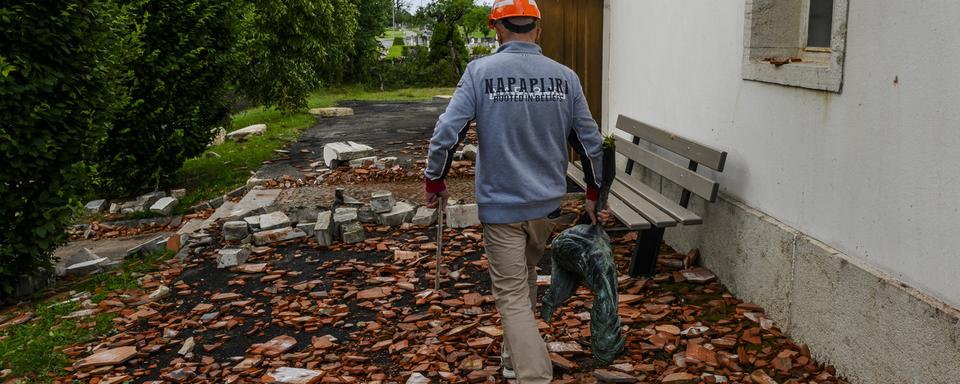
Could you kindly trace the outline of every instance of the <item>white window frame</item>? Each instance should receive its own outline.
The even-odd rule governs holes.
[[[742,72],[743,79],[840,93],[842,89],[844,56],[846,45],[848,0],[834,0],[831,44],[830,48],[807,47],[808,24],[810,1],[804,0],[799,2],[779,0],[745,0],[744,50]],[[788,26],[793,22],[797,22],[796,30]],[[775,44],[770,44],[771,39],[775,40]]]

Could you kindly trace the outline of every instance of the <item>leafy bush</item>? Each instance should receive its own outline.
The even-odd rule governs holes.
[[[115,121],[98,153],[102,160],[98,167],[102,191],[109,196],[126,196],[163,187],[186,159],[202,153],[212,138],[211,130],[228,123],[230,102],[226,96],[228,83],[233,76],[236,60],[234,53],[237,22],[236,3],[231,1],[177,0],[131,0],[125,2],[118,16],[127,22],[121,36],[132,36],[120,59],[130,73],[123,83],[130,96],[128,103],[119,110]]]
[[[10,292],[18,276],[31,275],[40,268],[49,266],[51,250],[64,240],[64,230],[78,204],[78,198],[87,186],[85,179],[89,157],[105,131],[110,117],[108,113],[115,96],[109,56],[113,40],[109,28],[109,10],[104,2],[95,0],[60,0],[56,1],[12,1],[0,6],[0,155],[3,165],[0,170],[0,297]]]
[[[432,61],[426,47],[414,46],[404,46],[405,53],[402,58],[393,60],[385,60],[381,62],[377,71],[379,83],[371,85],[378,86],[382,89],[392,88],[391,89],[415,87],[448,87],[456,85],[460,77],[457,70],[451,62],[445,59],[436,62]]]
[[[474,56],[483,56],[490,55],[492,52],[492,48],[487,46],[477,45],[472,47],[471,55]]]

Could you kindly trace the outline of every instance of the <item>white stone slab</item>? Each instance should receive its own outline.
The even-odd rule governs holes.
[[[323,151],[323,156],[325,164],[329,167],[333,167],[334,159],[338,162],[348,162],[355,159],[373,156],[374,152],[372,147],[354,142],[337,142],[325,144]]]
[[[227,133],[225,137],[229,140],[244,140],[254,135],[262,135],[267,130],[267,126],[264,124],[256,124],[237,130]]]

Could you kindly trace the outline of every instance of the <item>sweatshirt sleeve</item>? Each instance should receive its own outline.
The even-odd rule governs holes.
[[[573,98],[572,118],[573,126],[568,137],[569,144],[580,157],[587,187],[587,197],[592,200],[596,200],[601,184],[603,154],[602,139],[599,128],[590,111],[580,83],[577,81],[571,89]]]
[[[436,125],[429,145],[428,162],[425,173],[428,186],[433,182],[440,182],[447,176],[453,161],[455,151],[458,145],[464,140],[471,121],[475,119],[476,113],[476,93],[469,65],[462,77],[446,110],[440,117]]]

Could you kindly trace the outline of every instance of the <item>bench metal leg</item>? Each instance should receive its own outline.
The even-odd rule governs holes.
[[[665,228],[650,228],[641,232],[637,240],[637,246],[632,257],[629,269],[630,276],[635,277],[641,276],[648,277],[652,277],[656,272],[656,264],[659,252],[660,245],[664,236]]]

